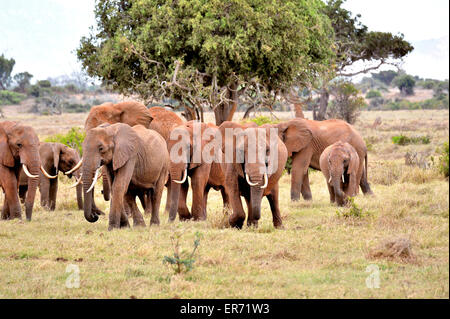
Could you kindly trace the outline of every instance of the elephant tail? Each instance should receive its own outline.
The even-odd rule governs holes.
[[[368,155],[366,152],[365,159],[365,171],[364,173],[365,181],[368,181]]]

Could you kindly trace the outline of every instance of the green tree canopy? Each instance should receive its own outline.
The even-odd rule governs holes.
[[[8,59],[2,54],[0,57],[0,88],[5,91],[10,84],[11,82],[11,74],[15,64],[15,60],[13,59],[14,58]]]
[[[89,75],[98,77],[123,94],[137,93],[147,101],[173,98],[189,109],[192,117],[202,118],[200,113],[204,106],[212,107],[216,116],[216,123],[231,119],[241,96],[254,97],[261,92],[265,92],[274,100],[277,93],[289,87],[296,81],[308,81],[328,65],[332,56],[331,45],[332,31],[327,17],[323,14],[324,4],[318,0],[274,1],[254,0],[143,0],[139,1],[99,0],[95,9],[97,25],[88,37],[83,37],[77,52],[78,57]]]
[[[344,77],[348,77],[378,69],[381,66],[387,64],[394,64],[394,61],[401,59],[413,50],[413,46],[408,42],[404,40],[402,34],[394,35],[388,32],[381,32],[369,31],[367,27],[360,21],[361,15],[359,14],[353,15],[353,13],[343,7],[345,0],[328,0],[324,10],[325,14],[329,17],[334,31],[334,47],[336,55],[334,66],[328,74],[324,75],[320,91],[321,96],[319,113],[315,115],[316,119],[321,120],[325,119],[326,110],[328,105],[329,95],[327,78],[330,80],[337,76]],[[345,71],[359,61],[375,63],[375,65],[351,72]]]
[[[408,95],[413,95],[414,93],[414,88],[416,83],[413,76],[407,74],[403,74],[394,78],[393,82],[400,90],[403,94]]]
[[[30,81],[33,76],[33,75],[28,72],[20,72],[22,73],[15,74],[13,78],[17,85],[17,90],[20,92],[25,92],[25,91],[30,85]]]

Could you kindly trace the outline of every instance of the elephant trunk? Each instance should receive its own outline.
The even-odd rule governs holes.
[[[335,194],[335,198],[338,204],[342,206],[345,202],[345,194],[342,189],[341,184],[342,172],[338,173],[333,173],[332,176],[332,183],[334,190]]]
[[[251,222],[258,223],[256,222],[260,219],[261,213],[261,204],[263,192],[262,188],[258,186],[252,186],[250,189],[250,196],[251,212],[251,216],[249,216],[249,221]]]
[[[39,182],[39,178],[28,178],[28,189],[27,194],[25,200],[25,208],[26,218],[29,222],[31,220],[34,203],[36,192]],[[40,166],[39,161],[34,161],[28,165],[26,165],[29,171],[32,175],[39,175],[40,170]]]
[[[181,188],[181,184],[176,183],[172,181],[171,180],[170,193],[170,204],[169,217],[169,221],[172,222],[175,220],[177,214],[178,208],[180,190]]]
[[[92,212],[93,199],[94,193],[93,189],[88,192],[93,180],[96,169],[92,164],[84,163],[83,168],[82,176],[84,199],[84,216],[87,221],[92,223],[98,221],[98,216]]]

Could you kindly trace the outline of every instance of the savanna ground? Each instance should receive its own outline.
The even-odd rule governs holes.
[[[325,180],[320,172],[311,172],[312,202],[290,203],[290,177],[284,174],[280,184],[280,203],[285,230],[273,229],[268,201],[263,200],[261,221],[258,229],[245,227],[241,230],[227,228],[222,208],[220,193],[212,191],[208,202],[208,220],[204,222],[189,222],[169,224],[164,210],[165,194],[162,202],[159,227],[134,228],[107,232],[107,217],[101,217],[97,223],[91,224],[84,219],[83,212],[76,209],[75,191],[68,188],[71,182],[61,175],[56,212],[43,211],[37,199],[31,223],[17,220],[0,222],[0,298],[273,298],[449,298],[449,182],[434,169],[427,170],[404,165],[404,154],[409,151],[425,152],[434,156],[436,148],[449,138],[448,111],[434,111],[363,112],[356,126],[369,143],[369,181],[376,196],[357,196],[354,203],[364,211],[364,217],[340,217],[336,212],[338,208],[330,204]],[[5,114],[9,120],[20,120],[33,126],[41,138],[55,133],[64,132],[73,126],[82,126],[86,114],[41,117],[16,113],[5,107]],[[192,250],[195,235],[198,231],[201,236],[192,271],[176,275],[163,260],[165,256],[173,256],[174,251],[171,239],[174,231],[181,233],[180,244],[186,250]],[[414,259],[371,259],[371,252],[387,239],[405,238],[411,241]],[[399,146],[392,144],[391,137],[401,133],[408,135],[428,134],[431,138],[431,144]],[[66,282],[71,273],[66,271],[69,264],[79,266],[80,288],[66,288]],[[368,288],[365,281],[372,274],[374,267],[379,269],[379,288]],[[96,191],[97,204],[107,212],[109,203],[104,202],[97,186]],[[376,130],[369,127],[378,116],[383,122]],[[278,113],[279,118],[289,118],[292,114]]]

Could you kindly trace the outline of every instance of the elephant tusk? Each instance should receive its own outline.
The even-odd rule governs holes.
[[[343,173],[342,176],[342,181],[345,185],[344,175]]]
[[[83,160],[83,159],[82,157],[78,163],[77,163],[75,167],[74,167],[70,170],[64,173],[66,175],[70,174],[77,170],[81,167]]]
[[[331,174],[328,180],[328,182],[330,185],[332,181],[332,177]]]
[[[46,177],[50,179],[54,179],[58,177],[58,171],[55,176],[53,176],[47,173],[41,164],[40,168],[42,172]]]
[[[93,182],[92,183],[90,187],[87,191],[86,193],[89,193],[94,187],[98,179],[100,173],[101,167],[99,167],[96,171]]]
[[[249,178],[248,174],[245,173],[247,183],[251,186],[255,186],[259,183],[252,183]]]
[[[268,177],[266,172],[264,175],[264,185],[259,188],[265,189],[267,187],[268,183]]]
[[[23,166],[22,164],[23,170],[28,177],[31,178],[37,178],[40,176],[38,175],[32,175],[29,171],[26,165],[24,163]]]
[[[73,188],[77,186],[81,183],[82,178],[82,174],[81,174],[79,179],[78,180],[75,176],[76,182],[77,183],[75,183],[68,188]]]
[[[186,181],[187,175],[187,167],[184,171],[184,175],[182,180],[180,181],[176,181],[178,180],[173,179],[173,183],[174,182],[178,184],[182,184]]]

